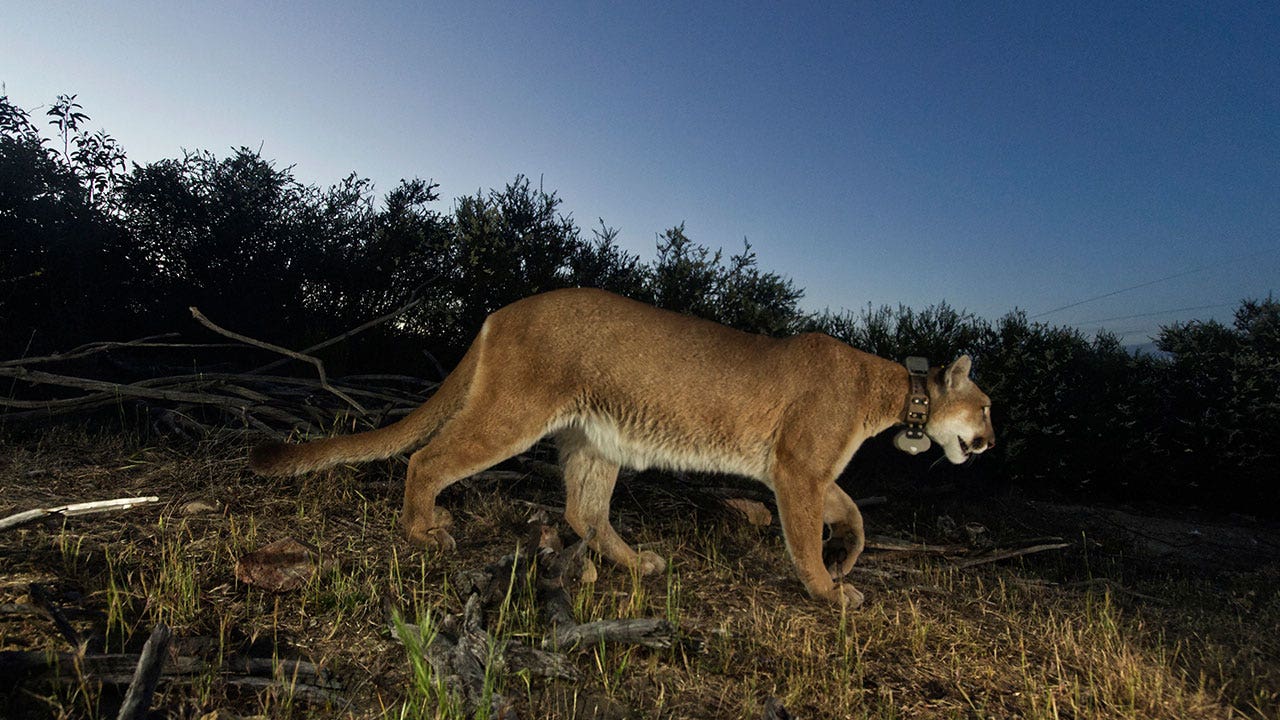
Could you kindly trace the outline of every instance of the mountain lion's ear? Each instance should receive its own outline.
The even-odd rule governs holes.
[[[962,355],[944,370],[946,387],[951,388],[957,387],[969,381],[969,376],[971,369],[971,358],[967,355]]]

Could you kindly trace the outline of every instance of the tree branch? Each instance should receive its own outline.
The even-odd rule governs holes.
[[[206,317],[196,307],[192,306],[189,309],[192,314],[193,318],[209,329],[217,333],[252,346],[273,351],[291,358],[307,362],[313,365],[317,371],[321,387],[348,403],[362,415],[368,414],[364,407],[346,394],[330,385],[323,364],[318,358],[249,337],[223,328],[214,323]]]

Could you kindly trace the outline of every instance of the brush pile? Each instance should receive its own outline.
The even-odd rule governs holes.
[[[437,383],[402,375],[359,375],[330,380],[321,361],[310,354],[391,319],[413,305],[407,306],[297,353],[235,332],[213,323],[196,308],[191,308],[192,315],[201,325],[232,341],[228,343],[178,343],[176,333],[121,342],[94,342],[60,354],[0,361],[0,377],[14,380],[7,397],[0,397],[0,418],[7,422],[37,421],[61,415],[88,413],[126,404],[142,406],[158,431],[202,437],[213,431],[236,427],[280,437],[294,431],[312,435],[337,422],[372,428],[412,411],[433,390]],[[72,374],[59,368],[85,365],[109,355],[175,351],[190,353],[221,351],[228,349],[258,349],[285,355],[283,359],[241,372],[198,370],[125,381]],[[314,378],[271,373],[292,360],[308,363],[315,367]],[[131,358],[132,367],[147,364]]]

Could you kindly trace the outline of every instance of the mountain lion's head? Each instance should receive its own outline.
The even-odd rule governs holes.
[[[930,414],[924,430],[930,439],[940,445],[949,461],[956,464],[962,463],[992,447],[994,443],[994,432],[990,415],[991,400],[969,377],[972,362],[968,355],[963,355],[952,363],[929,374]]]

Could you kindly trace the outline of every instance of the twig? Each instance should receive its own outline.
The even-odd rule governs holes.
[[[156,685],[160,677],[172,632],[162,621],[153,631],[144,646],[135,672],[117,716],[117,720],[139,720],[144,717],[149,709]]]
[[[328,391],[346,402],[362,415],[366,415],[367,411],[356,401],[341,391],[330,385],[323,364],[318,358],[262,341],[222,328],[205,317],[195,306],[189,308],[193,318],[209,329],[220,334],[253,346],[274,351],[292,358],[310,363],[316,368],[321,386]]]
[[[1015,550],[1006,551],[983,557],[972,558],[955,563],[956,568],[968,568],[980,565],[992,563],[1008,559],[1046,551],[1062,549],[1071,546],[1071,543],[1054,543],[1033,546]]]
[[[322,349],[360,333],[375,326],[386,322],[400,315],[421,303],[423,299],[416,297],[418,291],[427,284],[437,279],[433,277],[432,279],[424,282],[413,289],[410,294],[410,300],[395,310],[391,312],[373,319],[355,328],[305,349],[300,353],[308,354]],[[246,374],[258,374],[281,366],[288,361],[278,360],[250,371]]]
[[[157,495],[110,500],[85,502],[50,508],[35,509],[22,512],[0,519],[0,531],[6,530],[53,515],[71,516],[101,512],[112,510],[126,510],[141,504],[159,502]]]
[[[178,337],[177,333],[160,334],[123,342],[96,342],[80,346],[65,353],[3,361],[0,361],[0,367],[36,364],[36,363],[62,361],[79,358],[117,348],[147,346],[153,341],[167,338]]]
[[[871,550],[890,551],[900,553],[943,555],[959,554],[968,552],[969,548],[963,545],[933,545],[922,543],[916,543],[900,539],[881,536],[874,536],[867,539],[866,548]]]
[[[125,384],[75,377],[26,369],[21,367],[14,368],[0,367],[0,377],[12,377],[36,384],[47,384],[91,390],[114,395],[115,397],[130,396],[144,398],[217,405],[225,407],[244,408],[243,402],[202,393],[196,393],[179,390],[154,389],[141,383]],[[27,407],[31,405],[6,400],[0,404]]]
[[[40,583],[31,583],[29,587],[31,598],[38,603],[48,614],[60,632],[73,648],[79,650],[84,641],[76,631],[58,605]]]
[[[1062,588],[1088,587],[1099,585],[1103,586],[1114,592],[1120,593],[1158,605],[1169,605],[1170,601],[1168,599],[1137,592],[1126,587],[1120,583],[1105,577],[1099,577],[1086,580],[1062,584]]]

